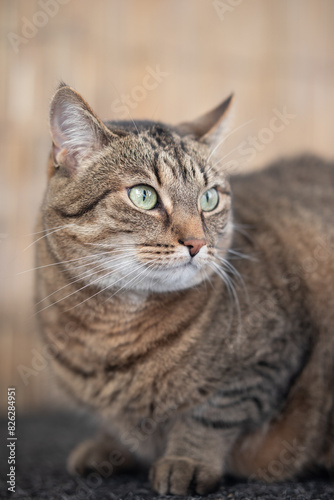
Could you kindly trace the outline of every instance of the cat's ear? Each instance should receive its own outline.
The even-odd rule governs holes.
[[[183,122],[176,127],[179,133],[183,136],[189,135],[199,141],[207,144],[210,146],[215,146],[221,139],[227,126],[227,119],[228,111],[230,110],[233,99],[233,93],[228,98],[215,108],[191,122]]]
[[[63,166],[72,174],[90,157],[108,143],[113,135],[91,109],[79,94],[73,89],[65,84],[61,83],[52,99],[50,111],[50,126],[53,144],[52,149],[53,160],[55,167]]]

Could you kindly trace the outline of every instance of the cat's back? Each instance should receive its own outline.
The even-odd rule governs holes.
[[[244,175],[232,176],[231,181],[234,198],[235,211],[247,217],[242,209],[245,201],[247,203],[247,207],[250,218],[252,212],[256,213],[260,210],[266,210],[262,217],[267,218],[267,214],[271,216],[276,215],[275,219],[280,218],[289,212],[305,210],[305,212],[333,220],[332,211],[334,204],[334,162],[330,162],[314,156],[305,155],[294,158],[281,160],[272,164],[266,169]],[[293,213],[289,214],[293,217]]]
[[[239,176],[232,177],[231,183],[234,200],[234,217],[236,225],[244,225],[253,242],[255,248],[260,254],[270,273],[282,287],[288,286],[293,292],[304,288],[307,299],[313,310],[328,318],[329,311],[334,309],[334,163],[312,156],[304,156],[280,161],[261,171]]]
[[[321,239],[332,242],[334,250],[334,218],[333,214],[334,204],[334,163],[325,161],[316,156],[305,156],[279,161],[263,170],[244,175],[232,177],[231,181],[233,196],[235,221],[240,224],[245,224],[255,228],[260,232],[276,234],[280,239],[293,249],[300,242],[307,252],[316,240]]]

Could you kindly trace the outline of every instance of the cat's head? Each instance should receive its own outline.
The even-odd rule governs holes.
[[[184,289],[196,285],[209,277],[221,263],[219,259],[225,256],[231,240],[232,229],[231,214],[231,195],[228,181],[214,154],[214,150],[222,140],[226,114],[231,102],[231,96],[212,111],[194,121],[172,126],[150,121],[102,122],[77,92],[62,83],[51,102],[50,122],[53,144],[49,164],[49,184],[42,210],[44,228],[47,232],[48,245],[57,260],[63,262],[69,273],[81,283],[95,285],[97,289],[108,288],[113,292],[122,288],[160,292]]]

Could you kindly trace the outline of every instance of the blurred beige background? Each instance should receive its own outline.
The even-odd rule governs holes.
[[[60,79],[75,87],[88,101],[101,118],[153,118],[173,123],[196,117],[217,104],[233,90],[236,96],[231,136],[220,150],[226,161],[234,160],[232,171],[248,169],[261,167],[273,158],[307,150],[329,157],[334,157],[334,2],[329,0],[101,0],[94,2],[86,0],[2,0],[0,4],[1,37],[0,42],[0,125],[1,129],[0,230],[0,323],[0,409],[5,410],[7,386],[17,386],[17,407],[21,412],[52,405],[48,365],[36,332],[32,307],[33,285],[33,260],[34,222],[46,182],[45,167],[49,148],[48,115],[49,100]]]

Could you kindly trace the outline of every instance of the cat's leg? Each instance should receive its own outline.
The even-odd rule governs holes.
[[[138,464],[134,458],[128,450],[114,438],[104,432],[94,438],[86,440],[73,449],[68,458],[67,463],[67,468],[70,473],[76,475],[86,475],[92,471],[97,472],[106,478],[115,473],[134,469]]]
[[[228,472],[236,476],[269,482],[287,480],[313,472],[318,472],[319,468],[325,468],[330,472],[334,471],[334,398],[332,394],[333,380],[330,376],[333,364],[332,358],[321,351],[313,354],[304,370],[291,389],[286,401],[279,414],[256,429],[240,436],[231,450],[227,466]],[[321,349],[326,349],[327,345],[320,345]],[[329,361],[329,366],[324,365]]]
[[[176,421],[170,432],[165,453],[152,466],[150,470],[150,479],[153,489],[161,494],[174,494],[185,495],[189,493],[206,494],[216,488],[224,471],[225,459],[238,434],[235,430],[228,430],[224,431],[204,426],[190,417],[183,417]]]

